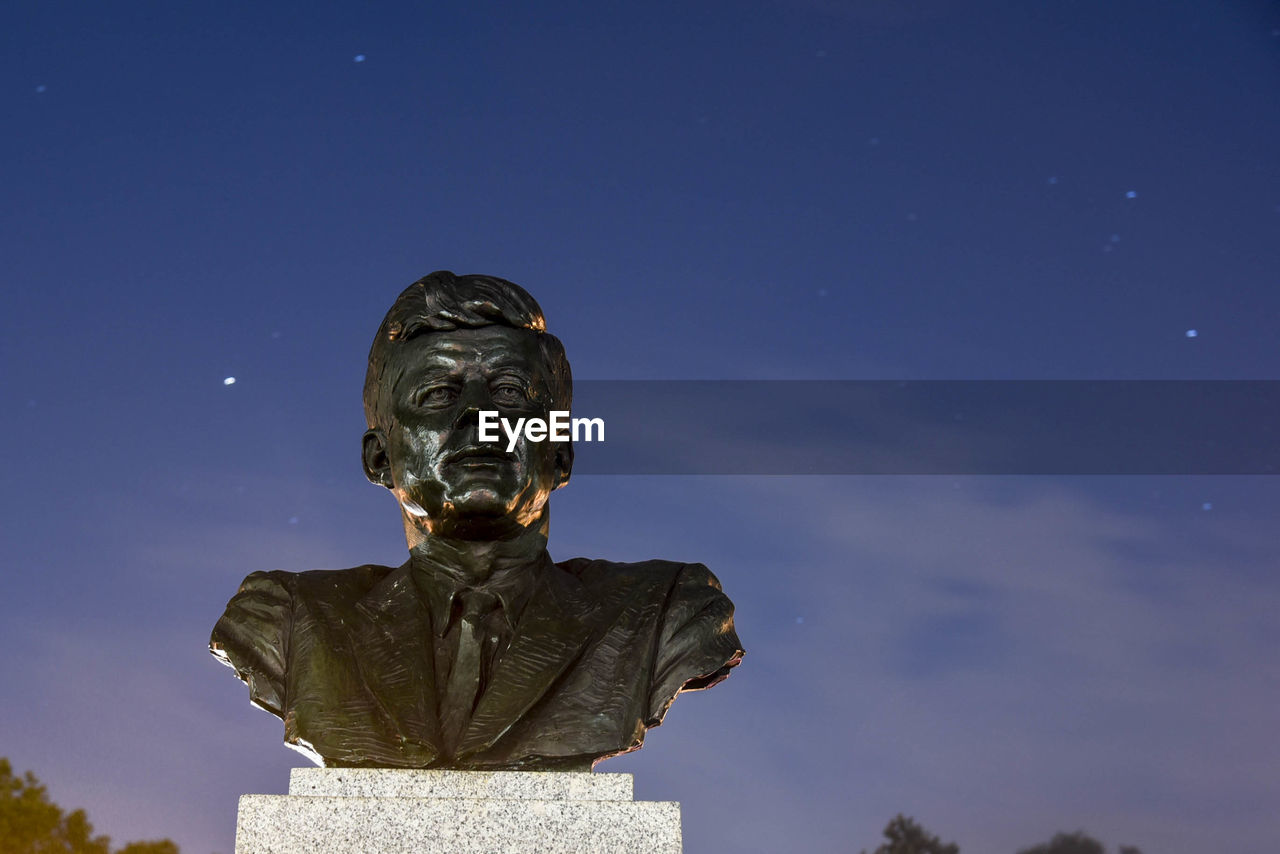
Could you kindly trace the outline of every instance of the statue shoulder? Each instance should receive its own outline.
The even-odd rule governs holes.
[[[252,597],[273,600],[291,600],[300,595],[308,597],[357,593],[369,590],[391,572],[394,568],[380,565],[363,565],[353,568],[333,570],[312,570],[297,572],[279,570],[254,572],[245,577],[238,589],[236,598],[247,595]]]
[[[313,570],[295,573],[272,573],[268,574],[290,576],[286,581],[295,597],[338,602],[353,602],[367,593],[389,574],[394,571],[393,567],[368,564],[352,568],[335,570]]]
[[[636,562],[617,562],[597,559],[575,558],[557,563],[559,568],[576,576],[588,587],[621,585],[659,588],[678,596],[687,595],[700,596],[712,593],[723,595],[719,579],[703,564],[658,559]]]
[[[257,705],[283,717],[287,666],[292,629],[299,607],[309,611],[307,604],[320,600],[335,602],[353,602],[392,570],[388,567],[365,565],[349,569],[298,572],[278,571],[259,571],[250,574],[244,579],[211,633],[209,649],[215,658],[234,669],[238,677],[248,684],[251,700]]]
[[[734,627],[734,607],[715,575],[704,564],[659,560],[625,563],[578,558],[558,564],[562,569],[577,576],[598,602],[619,602],[624,609],[651,609],[654,619],[655,642],[645,723],[647,727],[659,725],[677,693],[707,688],[723,680],[741,660],[744,652]]]

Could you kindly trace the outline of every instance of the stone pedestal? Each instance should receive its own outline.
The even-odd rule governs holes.
[[[488,772],[299,768],[292,771],[288,795],[245,795],[240,798],[235,853],[242,854],[464,854],[471,852],[630,854],[679,854],[682,850],[679,803],[632,801],[632,775],[573,772]]]

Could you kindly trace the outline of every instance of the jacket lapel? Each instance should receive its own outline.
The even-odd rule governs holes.
[[[369,697],[376,717],[387,723],[387,735],[410,749],[418,762],[425,765],[440,754],[440,744],[435,705],[435,670],[430,618],[410,575],[409,565],[405,564],[389,573],[354,608],[363,618],[351,630],[354,648],[360,651],[355,660],[356,667]]]
[[[514,635],[475,711],[458,748],[458,759],[489,748],[529,711],[580,652],[591,631],[586,619],[592,606],[583,593],[581,581],[557,567],[545,556],[537,586],[522,614]]]

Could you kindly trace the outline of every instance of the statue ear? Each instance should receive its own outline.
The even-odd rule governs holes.
[[[390,462],[387,452],[385,435],[379,430],[371,428],[362,435],[362,464],[366,476],[371,483],[391,489],[393,485]]]
[[[574,458],[574,451],[572,442],[554,442],[555,453],[554,462],[555,478],[553,489],[557,489],[569,482]]]

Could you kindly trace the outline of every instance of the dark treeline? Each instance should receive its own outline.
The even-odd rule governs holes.
[[[178,846],[170,840],[132,842],[114,849],[108,836],[94,834],[93,827],[82,808],[67,812],[51,801],[45,788],[31,772],[16,776],[7,758],[0,757],[0,852],[7,854],[179,854]]]
[[[957,843],[945,843],[938,837],[930,833],[911,818],[900,814],[891,820],[884,830],[885,841],[870,854],[961,854]],[[1105,847],[1097,840],[1082,832],[1068,833],[1059,833],[1047,842],[1020,849],[1016,854],[1107,854]],[[1143,854],[1138,847],[1123,845],[1117,849],[1117,854]]]

